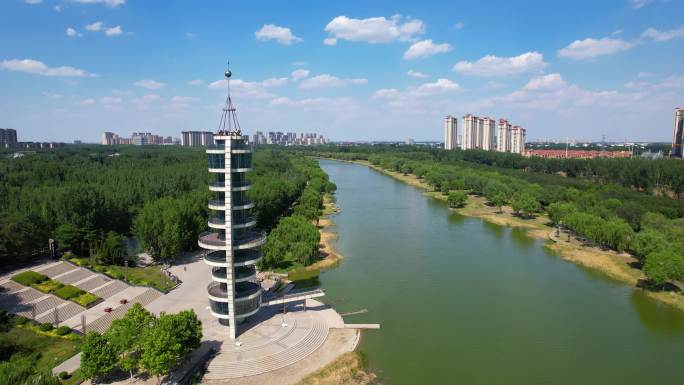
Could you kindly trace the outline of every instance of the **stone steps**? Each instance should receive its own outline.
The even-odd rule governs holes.
[[[326,340],[328,333],[327,323],[318,316],[312,314],[311,319],[311,328],[305,336],[297,336],[298,333],[292,333],[282,340],[288,339],[301,338],[295,345],[270,355],[264,355],[257,359],[238,360],[230,359],[228,355],[224,356],[220,355],[210,362],[204,378],[208,380],[215,380],[251,376],[283,368],[292,364],[306,357],[316,351]]]

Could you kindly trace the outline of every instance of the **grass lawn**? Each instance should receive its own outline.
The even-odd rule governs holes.
[[[40,357],[36,360],[35,367],[38,370],[49,370],[76,354],[80,343],[80,338],[68,337],[60,337],[52,336],[32,330],[32,327],[13,327],[8,332],[0,333],[0,338],[5,339],[12,342],[22,353],[29,354],[36,352],[40,353]]]
[[[128,267],[128,283],[135,285],[139,285],[152,286],[161,290],[166,291],[176,285],[172,280],[162,273],[160,266],[155,265],[146,267]],[[119,279],[124,280],[126,267],[123,266],[113,265],[102,265],[98,264],[92,265],[89,258],[84,258],[72,257],[67,260],[77,265],[89,267],[96,271],[103,273],[115,279]]]
[[[63,284],[57,281],[50,279],[49,279],[41,283],[35,284],[31,286],[38,290],[46,294],[55,292],[63,288],[64,286]]]

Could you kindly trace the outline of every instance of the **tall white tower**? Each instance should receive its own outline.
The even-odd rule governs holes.
[[[499,120],[497,142],[497,146],[496,150],[499,152],[511,152],[511,124],[507,120],[503,118]]]
[[[228,326],[230,339],[235,339],[237,332],[237,325],[258,311],[261,305],[262,286],[255,280],[256,272],[255,265],[262,257],[260,246],[264,244],[266,239],[266,232],[253,230],[257,219],[251,214],[251,209],[254,205],[247,196],[247,192],[251,187],[251,183],[245,179],[245,173],[251,171],[252,154],[245,137],[242,135],[230,94],[230,83],[231,71],[227,70],[225,74],[228,86],[228,94],[218,131],[213,137],[214,145],[207,147],[209,170],[213,177],[208,189],[215,194],[208,206],[212,212],[208,221],[209,231],[199,235],[198,245],[208,251],[204,258],[205,263],[212,266],[212,281],[207,288],[211,314],[219,319],[220,324]]]
[[[445,150],[452,150],[456,149],[457,145],[456,139],[457,137],[457,118],[451,115],[450,115],[446,117],[445,116],[444,129],[445,132],[444,147]]]

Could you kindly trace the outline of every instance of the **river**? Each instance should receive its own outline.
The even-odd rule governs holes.
[[[454,384],[598,384],[607,385],[681,383],[684,376],[684,314],[652,300],[639,291],[554,256],[543,247],[543,242],[529,237],[522,231],[490,224],[479,219],[464,217],[450,211],[443,203],[424,196],[422,191],[364,166],[321,159],[321,165],[338,187],[336,198],[341,211],[334,219],[339,237],[335,246],[345,258],[340,266],[322,273],[321,283],[327,294],[324,299],[341,312],[369,309],[367,314],[346,317],[346,323],[380,323],[383,328],[364,332],[359,350],[366,356],[369,368],[391,385]]]

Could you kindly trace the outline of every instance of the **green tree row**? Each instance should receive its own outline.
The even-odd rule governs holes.
[[[190,352],[199,346],[202,336],[201,324],[193,310],[182,311],[176,314],[166,314],[162,312],[158,318],[146,310],[138,303],[131,307],[123,318],[113,321],[108,331],[103,334],[92,332],[86,334],[81,349],[81,373],[87,378],[99,379],[119,369],[130,373],[131,379],[135,370],[157,376],[165,375]]]

